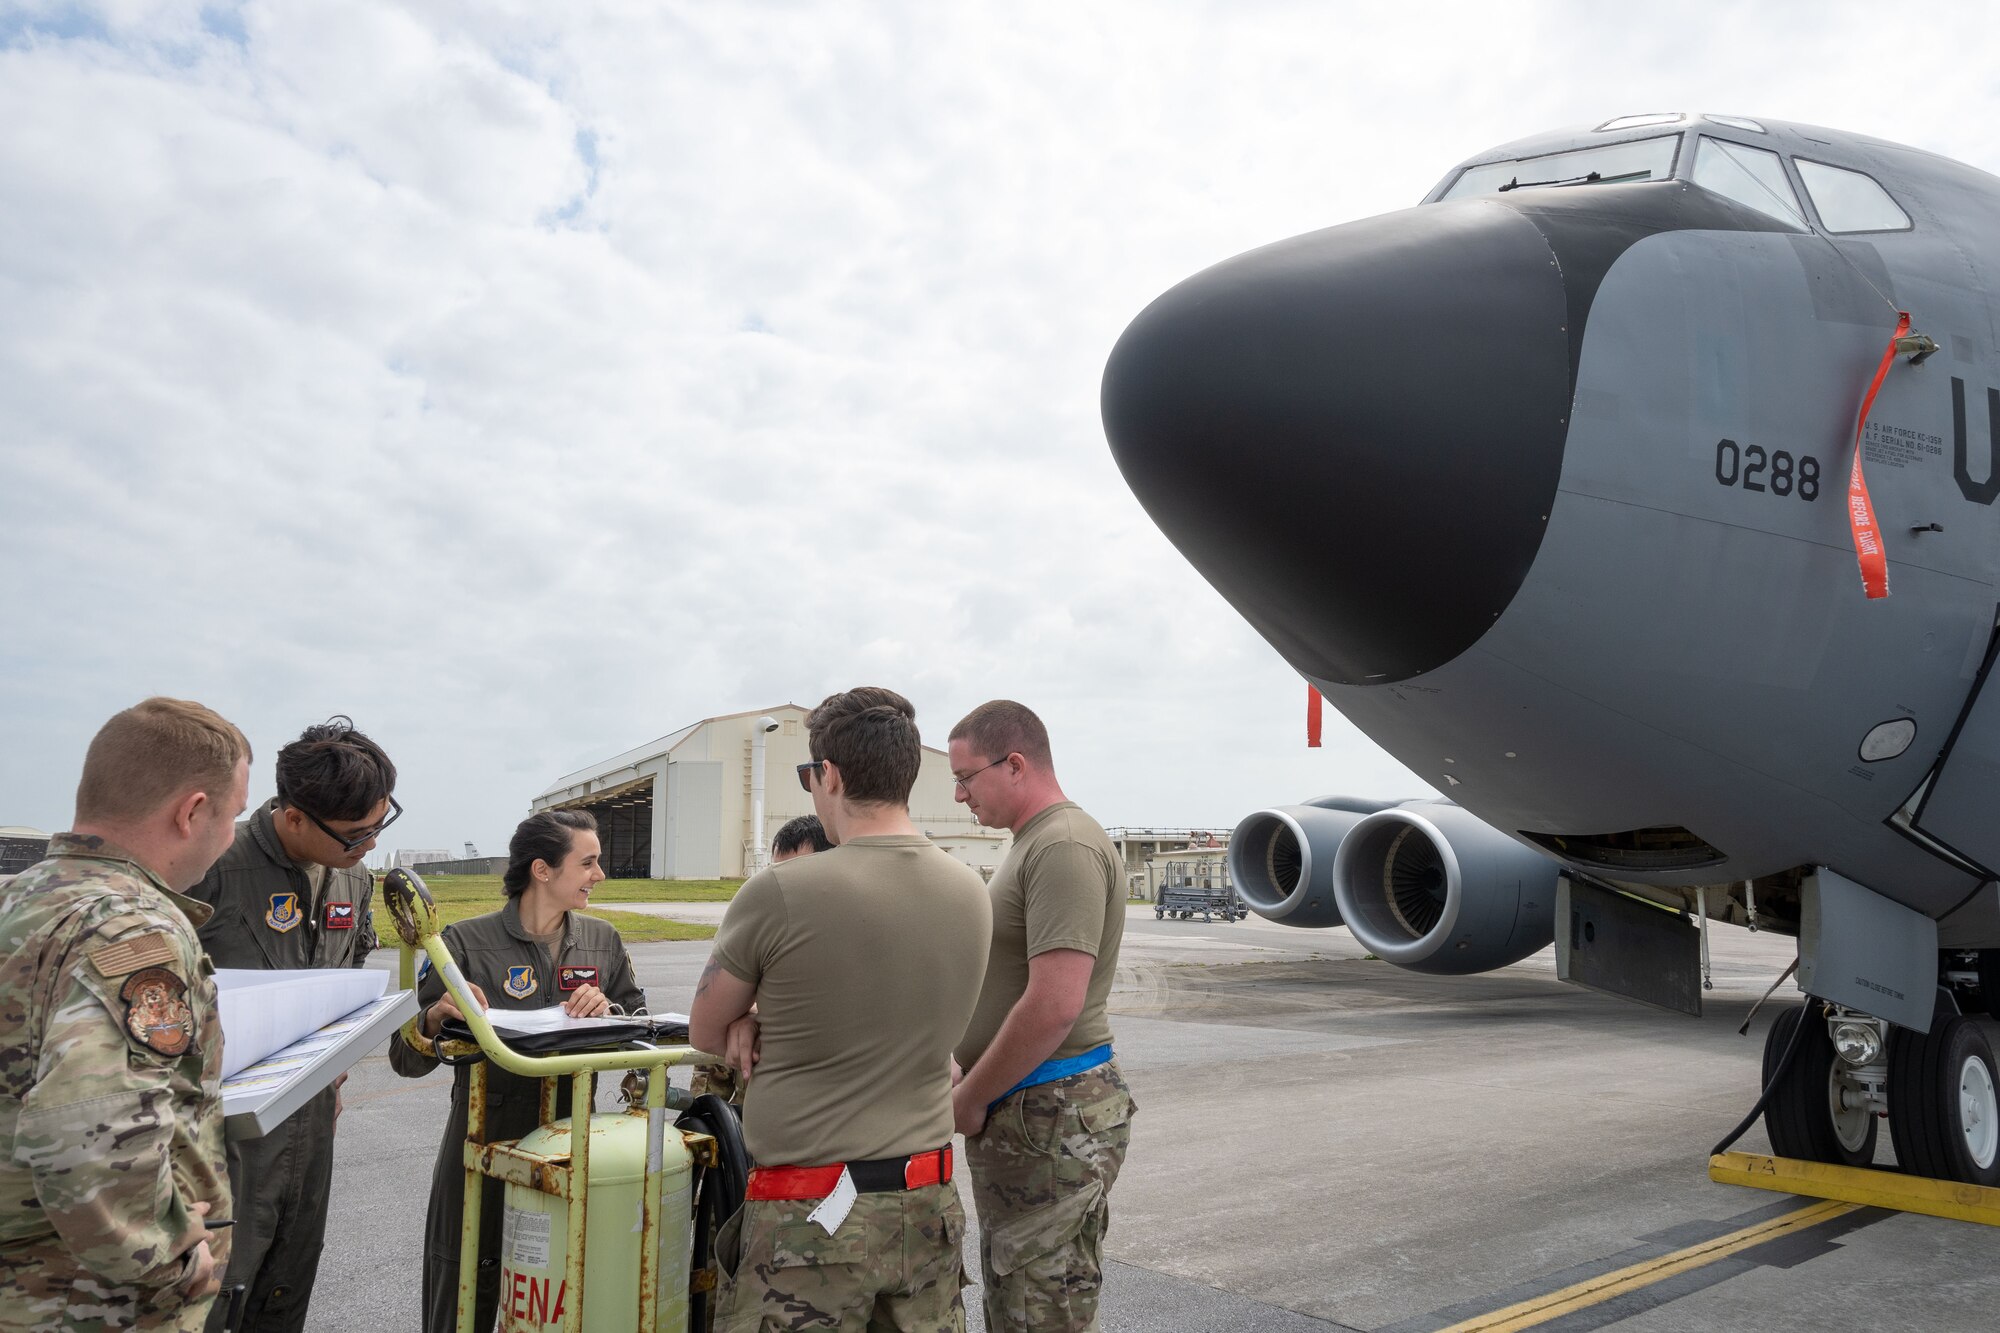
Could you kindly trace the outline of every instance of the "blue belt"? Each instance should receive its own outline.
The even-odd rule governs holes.
[[[1113,1057],[1113,1047],[1107,1043],[1078,1055],[1045,1061],[1000,1097],[989,1104],[989,1110],[1012,1095],[1025,1089],[1049,1083],[1091,1070],[1108,1063]]]

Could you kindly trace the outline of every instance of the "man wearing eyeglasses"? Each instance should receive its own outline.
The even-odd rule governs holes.
[[[308,728],[277,753],[275,797],[237,825],[233,845],[189,894],[215,908],[199,937],[216,967],[275,970],[360,967],[377,943],[370,917],[374,884],[362,860],[402,811],[392,795],[397,772],[385,752],[342,715]],[[296,1333],[303,1329],[324,1238],[339,1095],[338,1081],[265,1136],[229,1143],[229,1167],[238,1223],[223,1293],[208,1321],[208,1333],[220,1333],[234,1286],[249,1287],[237,1333]]]
[[[1054,774],[1047,729],[1033,711],[1011,700],[994,700],[971,711],[950,733],[948,750],[957,799],[985,826],[1010,828],[1016,839],[989,887],[993,913],[991,950],[977,1009],[955,1053],[963,1072],[953,1092],[955,1126],[965,1136],[967,1164],[980,1225],[987,1333],[1079,1333],[1097,1328],[1102,1238],[1108,1226],[1108,1196],[1127,1152],[1134,1105],[1114,1057],[1106,1007],[1122,942],[1126,898],[1119,854],[1100,825],[1065,796]]]

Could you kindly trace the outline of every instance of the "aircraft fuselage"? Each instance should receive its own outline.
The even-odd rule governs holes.
[[[1482,820],[1561,861],[1618,882],[1669,887],[1748,882],[1824,865],[1955,928],[1963,945],[2000,945],[1987,864],[1944,819],[1910,818],[1981,683],[2000,605],[2000,366],[1992,281],[2000,271],[2000,180],[1943,158],[1869,138],[1765,121],[1760,131],[1691,116],[1663,124],[1546,136],[1496,149],[1454,169],[1423,206],[1282,241],[1216,266],[1168,291],[1134,321],[1112,355],[1103,384],[1106,431],[1134,492],[1181,551],[1332,704],[1385,749]],[[1891,596],[1864,598],[1846,504],[1857,410],[1900,311],[1940,347],[1918,365],[1898,356],[1881,389],[1860,448],[1887,550]],[[1577,154],[1626,145],[1654,162],[1650,178],[1493,190],[1543,161],[1565,177]],[[1892,221],[1849,173],[1864,175],[1908,218],[1907,228],[1840,229],[1840,222]]]

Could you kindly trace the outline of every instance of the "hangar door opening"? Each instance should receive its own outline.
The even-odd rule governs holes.
[[[652,838],[655,778],[649,775],[639,780],[572,804],[568,807],[586,810],[597,819],[601,850],[601,865],[610,878],[649,878],[652,873]]]

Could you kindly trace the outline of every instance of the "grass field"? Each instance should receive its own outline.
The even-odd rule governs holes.
[[[678,881],[607,879],[593,889],[589,915],[608,921],[628,943],[709,939],[715,935],[714,927],[679,922],[643,914],[601,909],[598,903],[728,901],[741,881]],[[497,874],[424,877],[445,924],[498,910],[505,898]],[[377,936],[387,944],[397,937],[379,898],[373,914]]]

